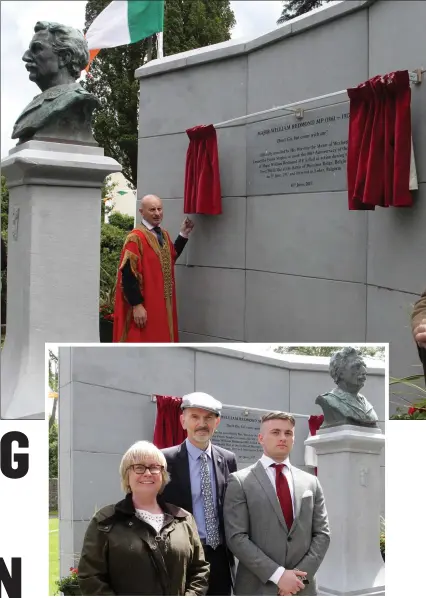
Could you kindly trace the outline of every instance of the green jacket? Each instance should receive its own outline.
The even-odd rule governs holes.
[[[125,499],[114,505],[107,506],[97,512],[90,522],[85,535],[78,571],[80,587],[84,596],[117,595],[167,595],[172,596],[195,595],[205,595],[207,591],[210,567],[204,557],[204,553],[193,516],[186,511],[168,503],[158,500],[166,516],[160,535],[148,524],[137,518],[133,504],[132,495],[128,494]]]

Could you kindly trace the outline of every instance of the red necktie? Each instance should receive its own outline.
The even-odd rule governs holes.
[[[272,464],[271,467],[274,467],[276,471],[276,486],[277,496],[282,509],[282,510],[289,532],[293,523],[293,509],[291,495],[288,482],[286,477],[282,471],[285,466],[284,464]]]

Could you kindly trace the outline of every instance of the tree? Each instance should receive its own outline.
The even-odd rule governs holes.
[[[105,221],[105,216],[111,212],[115,205],[106,206],[106,202],[112,200],[113,196],[114,189],[119,184],[116,182],[112,182],[110,174],[105,179],[101,189],[101,199],[102,197],[101,206],[101,222],[104,223]]]
[[[101,224],[101,284],[100,286],[101,294],[108,292],[115,283],[120,256],[127,234],[127,230],[113,224],[107,223]]]
[[[7,241],[8,221],[9,197],[9,193],[6,181],[6,177],[3,175],[1,175],[1,233],[3,238]]]
[[[48,374],[48,383],[50,388],[53,392],[57,394],[59,390],[58,369],[58,358],[49,348]],[[49,431],[55,422],[56,413],[58,400],[58,396],[55,396],[53,400],[53,406],[51,415],[49,421]]]
[[[3,340],[6,328],[7,296],[7,245],[8,223],[9,197],[9,193],[5,176],[1,174],[1,231],[2,245],[1,249],[2,253],[1,282],[1,339],[3,344]]]
[[[58,477],[58,426],[56,420],[49,429],[49,479]]]
[[[294,354],[310,356],[323,356],[328,357],[338,350],[342,348],[337,346],[280,346],[275,348],[274,347],[274,352],[282,354]],[[377,359],[384,361],[385,355],[385,350],[383,346],[358,346],[354,345],[354,347],[362,356]]]
[[[89,75],[82,85],[100,99],[101,107],[94,112],[93,125],[94,136],[107,155],[117,160],[123,166],[123,174],[134,189],[137,185],[137,171],[139,95],[139,83],[134,76],[134,72],[148,60],[148,54],[152,50],[152,58],[156,58],[156,50],[152,37],[133,44],[116,48],[101,50],[91,65]],[[231,30],[235,23],[235,19],[229,0],[165,0],[164,40],[164,53],[168,55],[229,40]],[[85,27],[86,31],[98,14],[109,4],[111,0],[87,0]]]
[[[114,212],[109,215],[109,224],[110,224],[128,232],[134,228],[134,218],[126,214],[123,214],[119,212]]]
[[[102,189],[101,228],[100,253],[100,307],[102,306],[103,315],[113,312],[114,304],[116,279],[120,256],[123,245],[128,232],[132,230],[134,225],[134,217],[118,212],[112,213],[113,206],[106,206],[105,202],[112,199],[114,190],[118,183],[113,183],[110,176],[105,179]],[[105,222],[105,216],[107,213],[109,222]]]
[[[283,2],[283,8],[282,13],[280,17],[277,22],[278,25],[282,24],[287,21],[293,18],[304,14],[314,9],[318,8],[324,4],[329,2],[332,0],[289,0]]]

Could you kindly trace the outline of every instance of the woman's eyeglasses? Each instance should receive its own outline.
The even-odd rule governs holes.
[[[150,472],[153,475],[159,474],[163,471],[164,467],[160,465],[154,465],[146,466],[144,465],[138,464],[136,465],[131,465],[129,468],[133,469],[134,473],[138,475],[143,474],[145,473],[148,468]]]

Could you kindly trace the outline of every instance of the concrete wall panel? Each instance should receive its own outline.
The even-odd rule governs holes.
[[[179,326],[183,331],[235,340],[244,340],[244,314],[245,274],[244,270],[198,267],[189,268],[182,266],[176,266],[176,273],[178,293],[182,293],[178,306],[179,310]]]
[[[226,68],[222,64],[213,63],[194,66],[185,71],[186,76],[182,77],[182,71],[169,73],[167,77],[157,77],[147,80],[141,80],[140,91],[139,136],[143,137],[181,132],[198,125],[214,124],[246,114],[247,90],[247,58],[243,56],[226,60]]]
[[[263,409],[280,410],[286,411],[289,407],[289,372],[283,369],[255,363],[249,364],[243,360],[200,352],[196,353],[196,389],[211,394],[223,403]]]
[[[366,283],[366,255],[367,249],[366,212],[349,212],[347,206],[347,192],[338,193],[305,193],[259,197],[248,197],[247,202],[247,269],[345,281]]]
[[[424,290],[426,283],[426,184],[421,184],[418,191],[414,192],[415,204],[413,208],[407,209],[390,208],[377,210],[373,213],[368,213],[368,284],[385,287],[389,289],[414,293],[420,293]]]
[[[366,289],[364,285],[295,276],[268,273],[257,271],[247,271],[246,342],[349,342],[363,342],[365,338]]]
[[[368,78],[368,15],[366,11],[361,11],[341,19],[323,24],[319,27],[279,41],[274,44],[249,54],[248,59],[248,113],[263,110],[344,89],[354,86]]]
[[[193,355],[190,350],[176,351],[172,347],[164,349],[124,346],[95,348],[85,347],[74,353],[73,372],[74,380],[88,384],[88,394],[92,391],[91,385],[96,385],[106,388],[112,388],[134,393],[150,395],[154,393],[167,395],[174,394],[184,394],[187,390],[189,381],[193,380],[194,372]],[[173,385],[169,384],[169,379],[158,365],[158,351],[162,351],[161,355],[166,355],[169,351],[176,369]],[[123,360],[123,368],[117,369],[114,365],[119,358]]]

